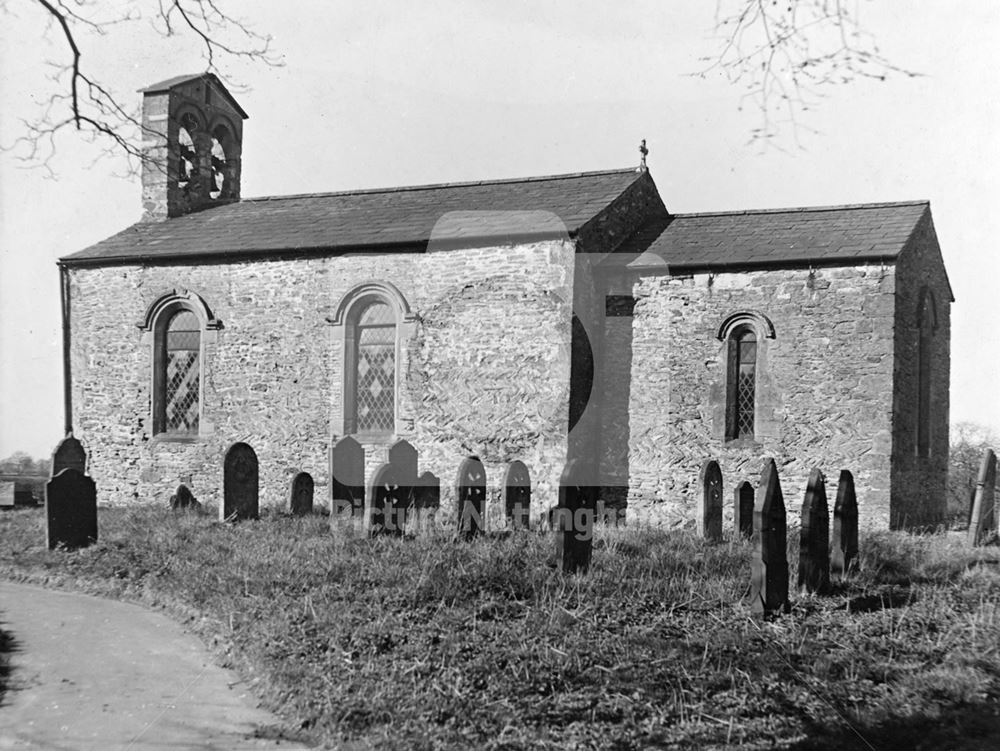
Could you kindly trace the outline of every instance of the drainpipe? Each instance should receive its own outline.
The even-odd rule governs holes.
[[[63,356],[64,404],[64,432],[67,437],[73,433],[72,423],[71,366],[70,354],[71,350],[70,307],[70,282],[67,268],[62,262],[58,262],[60,273],[62,332]]]

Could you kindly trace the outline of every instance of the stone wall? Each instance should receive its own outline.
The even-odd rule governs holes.
[[[788,509],[798,513],[811,467],[824,469],[834,498],[840,468],[854,472],[863,523],[886,526],[889,520],[894,300],[896,277],[894,266],[871,265],[841,268],[766,270],[684,276],[649,275],[636,279],[631,289],[635,304],[630,333],[621,318],[607,321],[608,351],[620,367],[631,361],[627,419],[607,423],[602,458],[603,481],[612,486],[621,482],[622,446],[628,446],[629,517],[671,524],[693,524],[699,496],[698,470],[706,459],[717,459],[723,471],[726,524],[733,525],[732,489],[745,479],[757,486],[764,456],[777,459]],[[755,440],[725,440],[727,344],[716,336],[727,316],[754,311],[773,322],[774,339],[759,335]],[[631,336],[629,351],[613,352],[625,345],[610,340],[618,330]],[[622,378],[615,370],[612,384]]]
[[[420,471],[430,470],[441,477],[445,512],[453,501],[454,477],[462,457],[476,453],[486,465],[492,499],[498,499],[504,465],[515,458],[524,461],[531,472],[537,507],[554,502],[558,478],[565,461],[575,245],[568,241],[551,241],[508,247],[484,247],[436,253],[378,254],[220,264],[71,268],[73,413],[76,435],[91,448],[91,473],[97,482],[101,503],[165,503],[180,481],[188,485],[201,502],[220,503],[223,454],[234,441],[248,442],[259,454],[262,506],[286,506],[291,477],[303,470],[315,478],[317,502],[327,500],[328,453],[334,426],[343,424],[343,344],[334,336],[331,321],[342,298],[358,285],[378,280],[394,284],[415,316],[398,346],[397,436],[365,444],[369,477],[393,438],[407,438],[420,452]],[[223,325],[206,344],[202,367],[202,421],[199,437],[185,441],[153,436],[150,412],[152,343],[137,325],[151,304],[173,288],[197,292]]]
[[[924,216],[899,260],[895,316],[895,341],[896,373],[894,395],[892,502],[892,523],[894,527],[918,527],[940,523],[945,512],[949,443],[950,343],[950,306],[952,297],[929,211]],[[931,292],[936,318],[936,326],[931,337],[930,362],[930,446],[926,456],[919,456],[917,449],[917,423],[919,412],[919,379],[918,355],[920,332],[918,323],[921,303],[925,290]]]

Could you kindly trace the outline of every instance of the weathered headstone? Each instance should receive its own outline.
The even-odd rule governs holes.
[[[348,436],[337,441],[330,450],[331,524],[341,517],[351,517],[362,518],[364,513],[365,499],[365,457],[363,447],[353,438]]]
[[[232,445],[227,451],[224,461],[223,503],[220,513],[221,519],[225,521],[237,521],[249,519],[257,519],[259,515],[259,476],[258,459],[253,449],[248,444],[240,442]]]
[[[413,494],[415,511],[417,518],[417,526],[422,530],[431,524],[440,506],[440,496],[441,490],[439,477],[428,471],[424,471],[417,479]]]
[[[718,463],[714,460],[708,460],[703,464],[700,475],[701,485],[703,490],[701,507],[699,511],[697,521],[699,535],[709,540],[717,541],[722,539],[723,493],[723,480],[721,470]]]
[[[797,584],[799,589],[811,593],[825,593],[829,587],[830,552],[829,537],[829,515],[825,487],[825,478],[819,469],[814,468],[810,474],[802,510],[799,562]]]
[[[530,529],[530,515],[531,493],[530,476],[526,465],[520,461],[512,461],[506,468],[503,485],[504,489],[504,506],[508,524],[513,530]]]
[[[378,467],[373,475],[369,492],[370,511],[368,516],[369,522],[369,532],[372,536],[383,534],[402,535],[405,527],[405,512],[402,507],[409,499],[404,498],[394,467],[389,463],[384,463]],[[403,526],[399,523],[402,518]]]
[[[290,510],[293,515],[302,516],[306,516],[312,514],[314,501],[314,481],[311,475],[307,472],[298,472],[294,477],[291,484],[290,499]]]
[[[557,552],[561,557],[563,573],[587,573],[591,561],[597,488],[592,480],[591,467],[578,459],[572,459],[567,464],[560,478],[559,491],[559,504],[554,510],[553,526],[557,532]]]
[[[58,445],[52,455],[50,477],[54,477],[64,469],[71,468],[75,469],[82,474],[86,474],[86,453],[81,443],[70,432]]]
[[[983,456],[978,473],[968,535],[968,543],[973,546],[980,545],[990,534],[997,529],[997,519],[994,511],[996,476],[996,457],[992,449],[986,449]]]
[[[753,535],[754,488],[749,481],[743,481],[737,487],[734,494],[734,526],[738,535],[746,539],[751,539]]]
[[[486,478],[485,467],[477,457],[472,456],[462,460],[457,474],[456,485],[456,495],[458,519],[458,531],[459,535],[470,539],[484,531],[485,521]]]
[[[839,582],[849,575],[858,557],[858,508],[853,477],[849,470],[841,470],[838,482],[837,498],[835,502],[832,541],[830,572],[832,581]]]
[[[95,481],[75,468],[71,467],[62,470],[46,484],[45,501],[47,525],[46,530],[46,542],[49,550],[61,546],[70,549],[84,547],[97,540],[98,534],[96,488]]]
[[[175,492],[170,498],[170,508],[174,510],[195,510],[200,508],[200,504],[195,498],[190,490],[186,485],[182,483],[178,487]]]
[[[786,544],[787,520],[779,478],[774,460],[769,458],[765,461],[754,509],[754,550],[751,563],[751,611],[756,616],[765,616],[791,610],[788,596],[789,584],[789,575]]]
[[[393,466],[400,488],[399,492],[401,501],[394,509],[394,513],[398,512],[401,516],[392,522],[401,530],[405,529],[408,510],[414,506],[414,489],[417,482],[418,460],[418,454],[416,450],[408,441],[402,439],[395,442],[388,450],[389,463]]]

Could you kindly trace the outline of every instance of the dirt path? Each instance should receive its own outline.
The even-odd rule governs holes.
[[[0,624],[14,639],[9,686],[0,705],[0,749],[34,748],[51,750],[126,749],[305,749],[291,741],[254,738],[255,731],[278,724],[276,716],[258,708],[236,674],[215,665],[202,643],[164,615],[133,605],[89,596],[0,582]]]

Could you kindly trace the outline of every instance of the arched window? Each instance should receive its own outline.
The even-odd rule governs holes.
[[[232,140],[229,134],[229,130],[223,125],[217,125],[212,133],[211,148],[211,157],[212,179],[209,192],[210,199],[226,199],[232,197],[232,177],[228,154]]]
[[[198,160],[196,147],[192,137],[199,127],[199,123],[192,113],[185,113],[180,119],[180,126],[178,136],[178,187],[186,193],[196,189],[198,170]]]
[[[160,342],[163,349],[161,358],[162,366],[162,387],[157,393],[160,401],[158,412],[160,432],[176,434],[197,434],[200,414],[200,324],[192,310],[180,309],[170,317]]]
[[[202,429],[202,386],[204,370],[204,355],[206,340],[214,338],[221,324],[212,314],[201,298],[192,292],[175,290],[163,295],[148,309],[144,320],[137,325],[145,332],[144,339],[152,348],[151,410],[153,434],[167,437],[185,438],[197,436]]]
[[[753,328],[747,325],[742,325],[735,328],[729,336],[728,345],[729,376],[728,381],[727,416],[727,439],[753,439],[755,430],[756,379],[757,363],[757,337]]]
[[[916,433],[916,452],[919,457],[929,457],[931,440],[931,428],[932,370],[931,363],[934,331],[937,325],[935,304],[933,293],[925,287],[921,294],[918,313],[918,334],[917,373],[918,387]]]
[[[351,432],[366,434],[389,434],[394,433],[396,380],[396,320],[394,310],[387,301],[377,298],[371,298],[358,305],[356,314],[352,316],[353,350],[353,393],[349,399]]]

